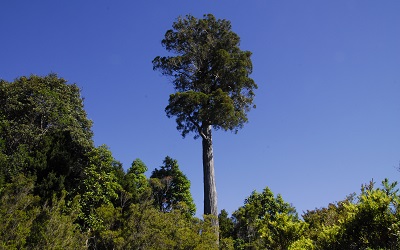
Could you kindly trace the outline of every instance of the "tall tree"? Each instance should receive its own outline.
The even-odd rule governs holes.
[[[258,87],[249,76],[252,71],[251,52],[239,49],[240,37],[232,31],[230,22],[226,20],[216,19],[212,14],[203,15],[203,19],[198,19],[190,15],[180,17],[173,23],[172,28],[166,32],[162,44],[168,52],[175,54],[175,56],[157,56],[153,61],[153,69],[161,71],[163,75],[171,77],[176,92],[170,95],[168,105],[165,109],[168,117],[176,117],[177,127],[184,138],[190,131],[195,133],[195,138],[202,137],[204,186],[204,213],[213,215],[217,218],[217,196],[214,169],[212,138],[212,127],[216,130],[221,129],[237,132],[247,121],[247,113],[253,106],[254,90]],[[214,219],[215,224],[219,223]]]
[[[159,168],[161,169],[154,169],[150,177],[152,189],[153,191],[154,201],[159,209],[164,212],[168,212],[175,208],[179,208],[185,211],[190,215],[194,215],[196,210],[194,202],[190,192],[190,182],[180,169],[177,160],[170,158],[172,157],[167,156],[163,161],[164,165]]]

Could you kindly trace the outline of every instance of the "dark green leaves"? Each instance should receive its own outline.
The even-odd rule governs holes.
[[[240,38],[233,32],[229,21],[217,19],[212,15],[208,13],[201,20],[189,15],[184,18],[180,17],[173,25],[173,29],[167,31],[162,43],[166,50],[175,54],[177,56],[157,57],[153,60],[153,69],[161,71],[163,75],[171,77],[176,93],[171,95],[166,110],[168,117],[176,116],[177,128],[184,136],[190,132],[195,132],[198,138],[200,129],[211,125],[216,129],[232,130],[236,132],[247,122],[247,113],[253,106],[254,90],[258,87],[249,76],[252,72],[251,51],[241,51],[239,47]]]
[[[53,74],[43,77],[35,76],[21,77],[12,82],[0,81],[0,162],[2,162],[1,176],[8,182],[13,175],[22,172],[36,177],[35,193],[52,199],[52,192],[64,189],[68,191],[75,190],[82,175],[82,170],[87,162],[86,153],[90,151],[93,146],[91,126],[92,122],[88,119],[84,110],[79,88],[74,84],[67,84],[67,81]]]
[[[217,90],[207,95],[207,94],[200,92],[189,91],[181,93],[180,92],[170,95],[169,104],[166,108],[166,112],[168,117],[176,116],[177,128],[182,134],[184,136],[190,132],[200,133],[201,126],[205,127],[211,124],[215,129],[234,130],[242,127],[247,120],[247,116],[235,108],[234,102],[228,94],[220,89]]]
[[[155,203],[160,210],[164,212],[169,212],[174,209],[178,209],[188,214],[189,217],[195,214],[196,208],[191,195],[190,190],[190,182],[180,169],[177,161],[167,156],[164,161],[164,165],[159,168],[161,169],[155,169],[152,173],[150,181],[152,187],[154,200]]]

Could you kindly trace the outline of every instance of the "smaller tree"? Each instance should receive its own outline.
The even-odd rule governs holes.
[[[89,154],[90,165],[84,170],[84,178],[80,188],[83,217],[85,226],[92,229],[95,229],[101,225],[101,220],[94,214],[95,210],[105,204],[112,204],[112,201],[118,198],[117,192],[122,187],[118,184],[117,179],[114,175],[113,166],[114,159],[108,148],[104,145],[94,149]]]
[[[150,198],[151,190],[147,178],[144,173],[148,170],[147,166],[139,159],[135,159],[132,163],[131,167],[127,170],[127,174],[125,175],[125,179],[123,187],[129,194],[131,197],[130,203],[139,203]]]
[[[234,249],[234,229],[235,225],[233,219],[228,217],[228,212],[224,209],[223,208],[218,216],[219,228],[219,245],[220,249]]]
[[[115,160],[112,165],[113,165],[113,172],[115,176],[117,179],[117,181],[122,188],[118,191],[118,199],[114,204],[115,206],[120,207],[123,211],[128,208],[130,204],[132,201],[132,194],[128,192],[128,191],[124,189],[127,187],[127,179],[125,171],[121,162]]]
[[[162,163],[165,164],[159,168],[161,169],[156,169],[152,172],[151,179],[151,185],[153,192],[154,201],[156,205],[160,210],[164,212],[168,212],[175,208],[179,208],[187,211],[191,215],[195,215],[196,208],[191,195],[190,190],[190,182],[180,169],[177,160],[172,159],[171,157],[167,156]]]
[[[245,204],[232,214],[235,222],[236,243],[240,249],[240,247],[252,249],[285,249],[294,241],[300,237],[296,232],[305,226],[301,225],[294,207],[284,201],[279,193],[276,197],[267,186],[261,194],[255,191],[245,200]]]
[[[224,209],[223,209],[218,216],[220,235],[219,233],[220,238],[229,238],[233,236],[234,232],[234,224],[233,219],[228,217],[228,212]]]

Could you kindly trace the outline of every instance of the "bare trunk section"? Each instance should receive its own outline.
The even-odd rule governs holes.
[[[218,239],[219,233],[217,202],[217,197],[215,177],[213,152],[211,126],[206,126],[208,127],[202,129],[203,134],[202,139],[203,163],[204,192],[204,214],[213,216],[212,221],[212,225],[216,227],[216,232]]]
[[[204,133],[207,137],[202,139],[203,153],[203,167],[204,189],[204,214],[209,214],[213,215],[218,216],[217,207],[217,196],[215,178],[214,167],[213,150],[212,146],[211,129],[212,128],[208,127],[206,133]]]

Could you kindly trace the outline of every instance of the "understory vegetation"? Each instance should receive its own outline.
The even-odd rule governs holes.
[[[262,192],[254,192],[244,199],[244,204],[231,214],[222,209],[218,215],[219,229],[212,223],[215,219],[211,214],[200,218],[195,217],[196,208],[190,192],[190,182],[180,168],[177,160],[167,156],[159,161],[162,165],[152,171],[149,178],[145,174],[149,168],[139,159],[135,159],[127,170],[115,159],[106,145],[95,147],[93,140],[92,123],[87,117],[79,88],[54,74],[43,77],[35,76],[21,77],[12,82],[0,80],[0,249],[283,249],[291,250],[300,249],[400,249],[400,228],[399,195],[397,183],[384,179],[380,185],[373,182],[362,185],[359,194],[351,194],[343,200],[330,204],[325,207],[307,211],[300,216],[292,205],[266,187]]]

